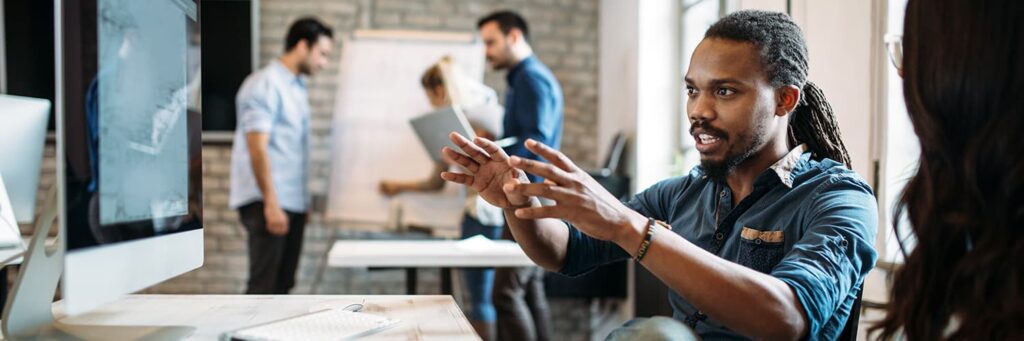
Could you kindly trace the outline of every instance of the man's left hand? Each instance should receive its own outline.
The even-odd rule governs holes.
[[[647,219],[638,213],[630,209],[605,189],[593,178],[578,167],[563,154],[539,142],[530,139],[525,142],[526,148],[551,163],[545,163],[513,156],[508,161],[512,167],[546,178],[545,183],[506,184],[504,190],[508,193],[542,197],[555,201],[555,205],[538,207],[520,208],[515,211],[515,217],[522,219],[554,218],[569,222],[583,233],[594,238],[618,243],[635,236],[638,228],[642,229],[646,224]]]

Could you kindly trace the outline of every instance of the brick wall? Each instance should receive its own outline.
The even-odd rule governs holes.
[[[262,66],[282,52],[285,32],[289,23],[300,16],[315,15],[335,29],[336,40],[355,29],[405,29],[474,32],[477,18],[497,9],[512,9],[521,12],[531,25],[532,44],[538,57],[549,66],[562,85],[565,97],[563,151],[583,166],[594,166],[596,161],[598,42],[597,32],[598,4],[597,0],[478,0],[262,0],[260,11],[260,61]],[[237,294],[244,290],[248,264],[246,234],[239,223],[237,213],[227,208],[231,144],[206,143],[203,148],[204,213],[206,261],[203,267],[146,290],[150,293],[180,293]],[[313,283],[318,282],[316,294],[400,294],[404,292],[404,272],[395,270],[371,271],[363,269],[321,269],[331,238],[380,238],[384,236],[351,231],[321,220],[317,211],[306,228],[306,237],[295,294],[313,293]],[[310,186],[315,195],[324,196],[329,175],[330,128],[340,53],[334,53],[332,62],[325,72],[311,79],[309,90],[312,112],[312,173]],[[598,326],[600,308],[583,300],[559,299],[551,302],[557,339],[588,339]],[[438,272],[421,271],[419,291],[427,293],[439,292]],[[502,93],[505,88],[504,73],[487,70],[484,82]],[[41,186],[49,186],[53,181],[53,151],[49,147]]]

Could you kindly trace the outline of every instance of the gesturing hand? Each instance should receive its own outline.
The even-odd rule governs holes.
[[[510,166],[508,162],[509,156],[495,143],[486,139],[478,137],[471,141],[459,134],[454,132],[449,135],[451,141],[463,151],[465,155],[459,153],[446,146],[442,151],[445,155],[468,172],[467,174],[448,172],[441,173],[441,177],[448,181],[465,185],[477,191],[484,200],[497,207],[506,208],[522,207],[529,204],[529,198],[521,195],[505,193],[502,189],[503,185],[510,184],[528,183],[529,181],[523,172]]]
[[[509,165],[517,169],[546,178],[545,183],[510,183],[505,185],[504,190],[508,195],[537,196],[554,200],[557,204],[550,206],[520,208],[515,211],[516,218],[524,219],[555,218],[570,222],[583,233],[597,239],[617,241],[631,228],[645,225],[646,218],[627,207],[607,191],[594,179],[575,165],[563,154],[543,144],[531,139],[525,142],[525,148],[551,162],[545,163],[513,156],[509,160]]]

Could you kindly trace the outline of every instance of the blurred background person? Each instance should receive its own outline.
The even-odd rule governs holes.
[[[419,80],[432,107],[438,109],[449,107],[457,108],[465,115],[476,135],[492,140],[501,135],[502,127],[503,109],[498,102],[496,92],[485,85],[464,75],[450,57],[446,56],[426,70]],[[475,330],[485,340],[493,339],[496,317],[496,312],[491,298],[495,272],[493,268],[460,269],[469,297],[466,307],[468,317]],[[478,235],[482,235],[490,239],[500,239],[504,220],[503,211],[481,199],[473,189],[462,187],[466,192],[466,199],[461,228],[461,237],[466,238]],[[438,175],[450,167],[445,163],[439,161],[425,179],[410,181],[385,180],[380,183],[380,190],[384,195],[392,196],[405,192],[433,192],[440,191],[446,182]]]

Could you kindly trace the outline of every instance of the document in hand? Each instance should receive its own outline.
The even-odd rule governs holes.
[[[433,160],[438,163],[444,160],[440,150],[446,145],[459,153],[460,149],[450,141],[449,136],[450,132],[456,132],[471,140],[476,137],[468,121],[461,111],[453,107],[446,107],[409,120],[415,132]]]

